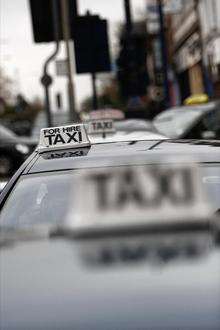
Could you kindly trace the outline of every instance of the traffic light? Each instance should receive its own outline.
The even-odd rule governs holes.
[[[107,72],[111,70],[111,65],[109,49],[108,36],[108,32],[107,21],[99,18],[99,16],[85,15],[87,16],[78,16],[76,23],[74,38],[75,55],[76,65],[76,70],[77,74],[86,73]]]
[[[57,21],[59,32],[59,39],[62,40],[63,38],[62,27],[61,4],[61,0],[29,0],[31,13],[33,30],[34,40],[37,43],[46,42],[50,42],[55,41],[54,32],[53,13],[52,6],[52,2],[55,1],[56,3],[58,15],[58,23]],[[68,0],[69,11],[70,15],[70,24],[73,28],[71,32],[72,35],[74,30],[74,25],[77,14],[77,0]]]
[[[141,34],[133,33],[134,34],[122,36],[121,41],[121,46],[117,63],[118,70],[117,75],[120,88],[121,94],[124,98],[135,96],[141,96],[146,95],[146,88],[149,82],[146,64],[147,53],[146,40],[146,36]]]

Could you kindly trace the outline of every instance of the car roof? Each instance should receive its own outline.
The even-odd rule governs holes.
[[[39,153],[35,160],[30,167],[23,172],[25,174],[74,169],[111,166],[113,162],[117,166],[130,164],[137,165],[142,163],[146,164],[159,163],[166,163],[172,161],[177,161],[177,158],[183,160],[195,160],[195,162],[208,163],[220,162],[220,141],[188,140],[175,140],[147,141],[118,142],[105,144],[96,144],[83,148],[68,149],[57,151],[48,151],[43,153]]]
[[[196,111],[198,112],[205,113],[210,111],[214,109],[219,109],[220,111],[220,102],[218,101],[215,101],[204,104],[188,106],[178,106],[171,108],[167,109],[166,112],[167,114],[167,111],[174,112]],[[163,113],[165,113],[164,111]]]

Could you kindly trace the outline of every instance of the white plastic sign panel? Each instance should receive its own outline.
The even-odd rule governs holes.
[[[89,117],[92,120],[106,119],[121,120],[125,118],[125,115],[123,111],[116,109],[99,109],[101,110],[97,110],[90,112]]]
[[[69,148],[78,148],[90,146],[90,143],[88,138],[87,133],[83,124],[77,124],[73,125],[48,128],[42,129],[40,135],[39,151],[49,150],[53,150]]]
[[[94,120],[89,122],[88,125],[88,134],[99,134],[110,133],[114,133],[115,131],[114,123],[113,120],[109,119],[105,119],[101,120]]]
[[[210,215],[210,209],[206,202],[205,197],[201,188],[201,179],[196,168],[185,165],[180,165],[160,166],[156,165],[152,166],[132,166],[89,170],[81,172],[77,177],[74,186],[77,187],[77,192],[73,189],[73,207],[70,211],[68,220],[68,224],[76,230],[101,230],[110,227],[121,228],[132,226],[162,224],[178,222],[183,221],[184,223],[194,221],[199,218],[205,219],[207,215]]]

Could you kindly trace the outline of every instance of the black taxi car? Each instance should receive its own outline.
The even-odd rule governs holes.
[[[0,262],[1,266],[0,329],[127,329],[220,329],[220,270],[219,227],[218,215],[220,203],[220,143],[216,141],[135,140],[106,143],[91,143],[82,124],[42,130],[39,147],[22,166],[7,185],[0,197]],[[208,197],[202,192],[204,187]]]

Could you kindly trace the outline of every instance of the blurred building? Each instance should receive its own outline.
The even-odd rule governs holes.
[[[220,97],[220,0],[200,0],[198,6],[200,18],[201,34],[202,38],[203,60],[207,89],[209,93],[216,97]]]
[[[189,96],[194,94],[207,93],[211,97],[220,97],[220,0],[162,0],[163,5],[168,63],[169,84],[170,94],[170,104],[174,105],[184,101]],[[159,102],[163,97],[163,84],[162,63],[160,39],[160,29],[158,15],[158,0],[146,0],[147,6],[147,14],[148,50],[147,64],[149,69],[150,79],[149,95]]]
[[[147,16],[146,14],[147,37],[147,43],[148,47],[147,54],[147,67],[149,75],[149,83],[148,94],[151,100],[160,106],[160,103],[162,106],[164,99],[164,89],[163,84],[164,80],[163,69],[163,65],[161,47],[160,36],[160,32],[159,17],[158,8],[156,0],[147,0],[146,4],[146,8]]]
[[[186,1],[182,1],[182,10],[177,14],[172,16],[173,44],[173,61],[178,80],[181,98],[182,101],[192,94],[197,94],[204,93],[206,89],[203,68],[203,63],[202,40],[200,24],[200,17],[198,9],[198,0],[188,0]]]

